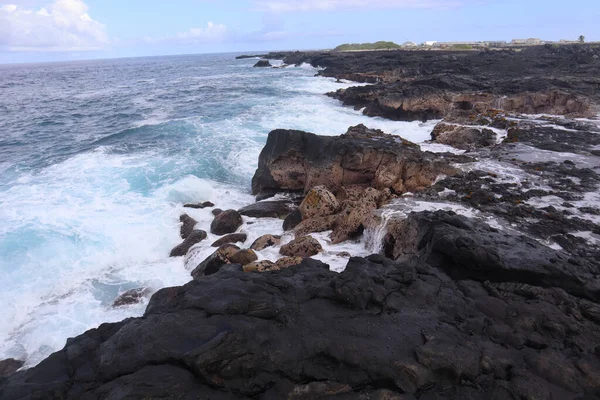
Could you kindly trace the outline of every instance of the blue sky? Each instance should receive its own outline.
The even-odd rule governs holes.
[[[600,40],[600,2],[596,0],[561,1],[521,0],[203,0],[173,0],[167,1],[133,0],[0,0],[0,62],[29,62],[176,54],[330,48],[342,43],[390,40],[400,43],[407,41],[509,40],[513,38],[539,37],[548,40],[575,39],[582,34],[589,40]]]

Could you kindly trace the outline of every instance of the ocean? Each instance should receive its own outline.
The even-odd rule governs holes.
[[[212,251],[206,242],[190,258],[168,258],[170,249],[179,244],[179,216],[186,211],[207,228],[212,216],[209,210],[184,210],[183,203],[210,200],[222,209],[237,208],[251,203],[250,182],[269,131],[277,128],[298,129],[325,135],[337,135],[360,123],[418,142],[426,141],[436,121],[426,123],[389,121],[365,116],[322,94],[357,84],[314,76],[318,70],[308,65],[275,69],[252,68],[256,59],[235,60],[236,53],[17,65],[0,65],[0,284],[0,359],[13,358],[24,360],[29,368],[64,346],[67,339],[104,323],[142,315],[147,302],[122,308],[111,307],[118,294],[132,288],[147,287],[153,290],[188,283],[193,266]],[[248,226],[252,237],[281,230],[281,221],[266,219]],[[338,248],[354,252],[367,251],[362,243],[348,243]]]

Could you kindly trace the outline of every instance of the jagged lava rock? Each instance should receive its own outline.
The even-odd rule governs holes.
[[[235,210],[227,210],[217,214],[211,224],[211,233],[218,235],[224,235],[234,233],[243,223],[241,215]]]
[[[398,193],[413,192],[421,190],[431,185],[440,174],[452,175],[455,171],[443,158],[430,153],[422,152],[418,146],[399,137],[391,135],[359,125],[349,129],[347,133],[338,137],[322,136],[300,131],[286,130],[276,130],[269,133],[268,140],[259,157],[259,165],[252,181],[252,189],[254,194],[270,190],[301,190],[306,192],[316,186],[323,185],[334,193],[344,186],[356,184],[381,189],[389,188]]]
[[[600,303],[600,265],[584,258],[573,257],[545,246],[533,239],[523,236],[516,236],[490,227],[486,224],[469,219],[451,212],[429,212],[411,213],[408,218],[388,222],[388,233],[384,241],[385,252],[388,257],[396,259],[415,256],[423,257],[427,263],[445,270],[450,275],[459,279],[469,279],[496,282],[521,282],[537,286],[559,288],[570,294]]]
[[[461,400],[534,398],[575,400],[587,394],[590,399],[600,386],[600,360],[595,354],[600,338],[600,326],[586,317],[580,299],[557,288],[533,286],[521,283],[517,274],[506,282],[480,282],[465,278],[453,277],[419,259],[398,263],[380,256],[351,259],[345,271],[337,275],[318,261],[307,259],[297,266],[267,273],[243,273],[236,267],[223,267],[218,273],[197,279],[181,287],[162,289],[153,296],[143,317],[101,326],[69,341],[65,347],[35,367],[0,381],[0,398],[8,400],[27,398],[74,399],[121,398],[125,392],[136,398],[300,398],[307,392],[307,398],[388,399],[392,398]]]
[[[179,245],[172,249],[171,254],[170,252],[170,257],[178,257],[186,255],[190,248],[196,244],[199,243],[207,238],[207,233],[202,230],[193,230],[185,240]]]

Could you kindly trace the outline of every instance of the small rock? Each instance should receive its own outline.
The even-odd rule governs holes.
[[[184,214],[180,216],[180,221],[182,225],[180,229],[180,235],[182,239],[186,239],[194,230],[195,226],[197,223],[197,221],[188,215]]]
[[[231,234],[224,236],[218,240],[214,242],[211,246],[214,247],[219,247],[225,244],[230,243],[242,243],[246,241],[247,239],[247,234],[243,233],[233,233],[235,234]]]
[[[218,235],[223,235],[233,233],[243,224],[242,216],[235,210],[227,210],[217,215],[211,224],[211,233]]]
[[[259,60],[254,66],[254,67],[261,68],[268,67],[272,67],[272,66],[268,60]]]
[[[246,249],[244,250],[240,250],[235,253],[229,257],[229,262],[236,264],[247,265],[259,259],[253,249]]]
[[[118,307],[140,303],[144,297],[150,294],[151,290],[148,288],[135,288],[137,289],[132,289],[125,292],[117,297],[112,306],[114,307]]]
[[[206,259],[197,266],[191,273],[192,277],[197,278],[214,274],[218,272],[222,266],[230,263],[230,257],[241,249],[233,244],[225,244],[218,249]]]
[[[279,269],[283,269],[298,265],[302,263],[303,259],[302,257],[283,257],[276,262],[276,264]]]
[[[265,249],[265,248],[279,245],[281,242],[281,237],[268,234],[260,237],[253,242],[250,248],[256,251],[260,251]]]
[[[276,264],[272,262],[267,260],[262,260],[264,261],[258,261],[248,264],[244,266],[243,267],[244,272],[265,272],[279,270],[279,268]]]
[[[309,191],[299,208],[303,220],[309,219],[315,217],[323,217],[331,215],[339,211],[340,205],[335,196],[324,186],[316,186]]]
[[[207,201],[206,202],[195,204],[191,204],[189,203],[184,205],[184,208],[201,209],[212,207],[216,206],[212,203],[213,202]]]
[[[212,214],[215,216],[217,216],[223,212],[223,210],[218,208],[217,208],[213,210],[212,209]]]
[[[310,236],[305,236],[296,239],[285,245],[281,247],[280,254],[287,256],[294,257],[298,257],[307,258],[316,255],[323,250],[321,245],[317,240]]]
[[[348,252],[343,251],[345,252],[340,252],[336,254],[337,257],[344,258],[349,258],[353,256]]]
[[[302,215],[298,208],[296,210],[290,213],[285,219],[283,223],[283,230],[285,231],[289,231],[293,229],[302,222]]]
[[[0,378],[7,377],[13,374],[19,370],[24,364],[24,362],[19,360],[17,360],[10,358],[12,359],[8,359],[0,361]]]
[[[182,243],[174,248],[170,253],[170,257],[178,257],[186,255],[189,249],[196,244],[207,238],[207,233],[202,230],[194,230]]]

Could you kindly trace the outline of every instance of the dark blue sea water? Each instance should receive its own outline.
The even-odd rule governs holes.
[[[169,250],[179,242],[178,221],[183,202],[211,200],[223,209],[240,207],[254,201],[249,192],[250,181],[269,130],[277,128],[295,128],[322,134],[341,134],[351,125],[362,123],[418,141],[426,139],[432,126],[368,118],[322,94],[349,85],[314,77],[316,70],[308,66],[273,69],[251,68],[257,60],[235,60],[232,54],[223,54],[18,65],[0,65],[0,303],[0,359],[11,357],[27,360],[29,366],[64,346],[65,340],[103,323],[143,314],[145,304],[119,309],[110,307],[116,295],[124,290],[144,286],[153,290],[186,283],[190,278],[183,259],[169,259]],[[210,221],[210,213],[199,211],[192,215],[206,226]],[[275,226],[257,224],[257,234]]]

